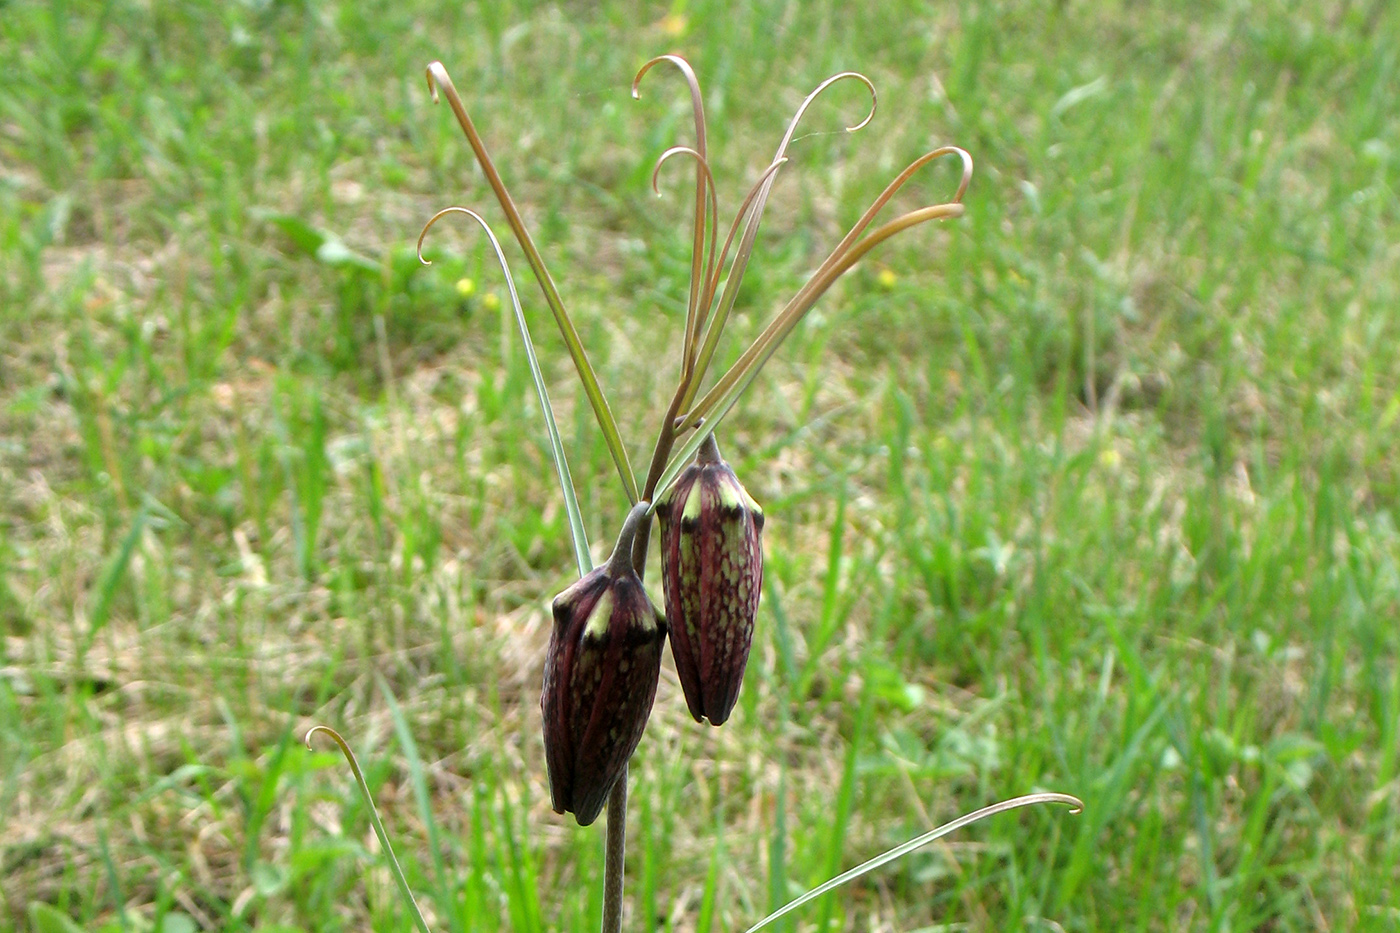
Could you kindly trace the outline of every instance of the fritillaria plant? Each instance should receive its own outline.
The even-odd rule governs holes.
[[[797,126],[814,99],[838,81],[856,81],[870,91],[870,111],[850,132],[865,126],[874,116],[876,96],[872,82],[856,72],[841,72],[818,85],[797,108],[770,162],[744,196],[721,242],[716,184],[709,165],[703,102],[697,77],[685,58],[666,54],[643,64],[632,85],[634,98],[645,75],[661,63],[677,68],[690,92],[695,138],[692,146],[677,145],[660,154],[651,178],[654,190],[661,166],[677,156],[693,161],[695,174],[691,275],[675,390],[659,421],[651,462],[640,485],[601,385],[546,265],[450,78],[439,61],[427,66],[432,99],[446,98],[543,292],[631,505],[609,560],[595,570],[561,439],[518,296],[499,243],[482,216],[464,207],[447,207],[426,222],[418,246],[436,221],[450,213],[466,214],[481,224],[502,267],[541,406],[570,529],[580,579],[556,597],[540,702],[552,807],[588,826],[607,808],[603,933],[620,930],[628,764],[645,731],[656,691],[664,642],[668,637],[689,711],[697,722],[720,726],[727,721],[741,688],[761,592],[763,511],[720,455],[714,432],[780,345],[831,285],[883,241],[924,222],[959,217],[972,171],[971,156],[955,146],[938,147],[914,160],[890,182],[812,275],[729,369],[710,382],[707,378],[751,257],[761,218]],[[1019,807],[1051,801],[1081,807],[1073,796],[1043,792],[996,803],[899,846],[807,893],[750,928],[755,931],[809,900],[978,819]],[[871,229],[877,215],[920,168],[944,155],[961,159],[963,175],[951,200],[906,212]],[[660,524],[665,615],[653,605],[642,583],[653,517]],[[370,802],[371,819],[421,932],[428,933]],[[336,732],[320,725],[306,737],[325,731],[349,758],[362,792],[369,795],[349,747]]]

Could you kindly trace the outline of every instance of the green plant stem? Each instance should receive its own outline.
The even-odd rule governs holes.
[[[620,933],[624,875],[628,769],[624,770],[611,791],[607,807],[607,832],[605,845],[603,933]],[[644,489],[649,492],[655,489],[662,476],[676,437],[673,426],[687,383],[684,376],[662,421]],[[636,530],[631,554],[634,569],[639,578],[644,577],[651,525],[649,516]]]
[[[611,791],[607,807],[607,832],[605,845],[603,933],[620,933],[624,876],[628,769],[624,770]],[[663,476],[676,436],[674,424],[690,380],[685,370],[661,423],[652,459],[645,482],[642,501],[650,501],[649,496]],[[644,578],[651,525],[649,516],[636,530],[632,550],[633,567],[639,578]]]
[[[607,806],[607,823],[605,847],[603,918],[602,925],[603,933],[620,933],[623,901],[623,876],[625,856],[628,769],[625,767],[612,789]]]

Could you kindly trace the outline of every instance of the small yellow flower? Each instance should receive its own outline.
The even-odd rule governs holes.
[[[494,293],[486,293],[482,299],[482,304],[485,309],[489,311],[495,311],[499,309],[501,305],[500,297]]]
[[[883,268],[877,274],[876,279],[879,286],[886,290],[892,290],[899,278],[894,271],[888,268]]]
[[[1122,455],[1115,449],[1111,447],[1106,447],[1100,453],[1098,458],[1100,465],[1108,469],[1115,469],[1122,463]]]
[[[466,277],[458,279],[455,285],[456,290],[459,295],[464,298],[470,297],[475,291],[475,284],[472,278]]]
[[[663,17],[659,23],[661,31],[666,35],[673,38],[681,37],[686,33],[688,25],[688,18],[681,13],[673,12]]]

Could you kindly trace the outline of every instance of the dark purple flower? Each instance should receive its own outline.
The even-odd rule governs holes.
[[[580,825],[589,825],[598,817],[614,784],[639,743],[655,698],[666,623],[650,600],[631,564],[632,542],[639,523],[647,519],[645,502],[630,513],[609,563],[590,572],[555,598],[553,605],[554,624],[545,663],[541,703],[546,759],[553,807],[558,813],[573,812]]]

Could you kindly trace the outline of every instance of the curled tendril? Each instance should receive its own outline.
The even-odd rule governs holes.
[[[913,161],[894,179],[885,188],[832,252],[822,267],[839,261],[874,218],[914,174],[925,165],[943,156],[956,154],[962,159],[963,171],[959,185],[950,203],[960,204],[971,179],[974,164],[969,153],[956,146],[943,146],[926,153]]]
[[[866,117],[857,123],[846,127],[846,132],[854,132],[866,126],[874,117],[878,101],[877,91],[870,79],[858,72],[842,72],[828,78],[819,84],[801,103],[791,119],[786,132],[778,149],[777,157],[783,156],[803,115],[819,95],[829,87],[842,80],[853,79],[863,83],[871,94],[871,105]]]
[[[459,213],[469,216],[490,233],[489,226],[482,216],[471,209],[459,206],[450,206],[440,210],[430,217],[423,227],[417,240],[416,255],[421,264],[428,266],[432,265],[432,261],[427,259],[423,255],[423,243],[430,229],[443,217],[449,214]]]
[[[682,146],[675,146],[663,152],[654,165],[651,182],[653,191],[659,195],[658,182],[659,173],[662,166],[674,156],[684,154],[696,159],[707,180],[707,188],[711,196],[711,208],[716,209],[713,200],[715,186],[712,173],[704,157],[696,150],[690,147]]]
[[[753,251],[759,225],[776,176],[776,169],[772,169],[762,180],[756,191],[724,290],[720,297],[714,323],[705,336],[705,347],[701,349],[694,371],[702,378],[713,353],[712,336],[717,338],[735,301]],[[790,120],[771,165],[779,166],[786,161],[786,152],[800,121],[810,106],[826,89],[843,80],[855,80],[865,85],[871,96],[870,110],[862,120],[846,128],[849,133],[858,130],[870,123],[876,111],[878,96],[873,83],[865,76],[857,72],[841,72],[824,80],[806,96]],[[682,407],[689,405],[699,387],[699,377],[687,384],[681,398]],[[701,300],[702,316],[708,313],[708,302]],[[712,299],[714,289],[706,287]]]
[[[707,153],[705,122],[702,97],[697,76],[688,62],[678,55],[667,54],[650,59],[639,70],[632,81],[631,92],[633,99],[640,99],[640,83],[645,74],[658,64],[665,62],[672,64],[682,73],[690,91],[693,117],[696,133],[696,149],[704,159]]]
[[[695,358],[695,346],[702,318],[706,310],[701,301],[703,283],[709,279],[714,250],[716,215],[713,177],[710,173],[707,162],[707,140],[702,98],[697,77],[688,62],[676,55],[662,55],[643,65],[634,78],[632,88],[633,99],[640,99],[640,80],[651,68],[662,62],[673,64],[682,74],[690,91],[696,141],[694,148],[697,158],[691,273],[682,356],[683,381],[689,381]],[[707,175],[710,194],[709,205],[712,212],[710,221],[711,235],[709,258],[705,261],[705,224]]]

